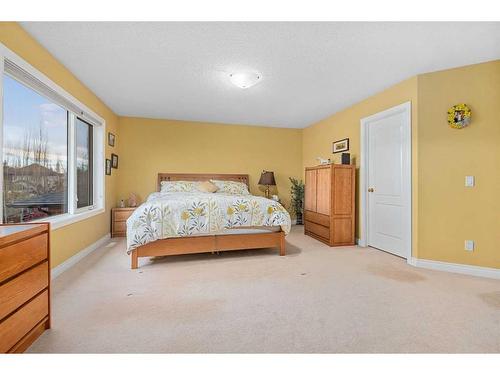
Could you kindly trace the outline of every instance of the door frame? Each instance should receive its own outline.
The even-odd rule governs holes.
[[[369,229],[368,222],[368,202],[367,191],[369,150],[368,143],[368,124],[373,121],[381,119],[401,112],[405,113],[406,124],[403,129],[406,146],[403,151],[406,157],[403,161],[403,193],[405,198],[405,205],[410,208],[406,214],[406,225],[404,226],[406,242],[404,252],[407,260],[410,261],[412,256],[412,213],[413,209],[412,204],[412,140],[411,107],[411,102],[409,101],[402,104],[398,105],[364,118],[360,119],[360,132],[361,136],[360,145],[360,198],[361,202],[360,223],[360,232],[359,245],[364,247],[368,246],[368,233]]]

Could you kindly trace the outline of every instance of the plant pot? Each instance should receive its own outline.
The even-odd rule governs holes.
[[[301,213],[297,213],[296,216],[296,224],[299,225],[303,225],[303,214]]]

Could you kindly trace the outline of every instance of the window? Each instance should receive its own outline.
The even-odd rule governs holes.
[[[68,132],[68,112],[56,104],[45,98],[6,75],[3,81],[3,123],[3,182],[4,186],[3,213],[3,223],[18,223],[60,214],[68,212],[67,197],[67,170],[68,150],[67,146]]]
[[[93,205],[93,194],[92,171],[93,159],[92,154],[93,130],[91,125],[79,118],[76,119],[76,167],[77,173],[76,177],[77,181],[77,208],[87,207]]]
[[[88,111],[84,106],[0,44],[0,74],[0,90],[3,94],[0,110],[0,116],[2,173],[0,215],[3,223],[18,223],[39,220],[53,222],[57,227],[104,211],[104,121]]]

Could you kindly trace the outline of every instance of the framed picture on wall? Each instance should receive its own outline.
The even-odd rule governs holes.
[[[113,168],[117,169],[118,167],[118,155],[114,154],[111,154],[111,162],[112,168]]]
[[[114,147],[115,145],[115,135],[109,132],[108,133],[108,145]]]
[[[105,162],[105,171],[106,175],[111,175],[111,167],[112,169],[111,163],[111,159],[106,159]]]
[[[349,149],[349,138],[348,138],[333,142],[332,153],[336,153],[348,151]]]

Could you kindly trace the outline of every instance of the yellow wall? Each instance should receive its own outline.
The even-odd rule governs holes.
[[[157,172],[212,173],[248,173],[250,177],[250,191],[257,195],[264,195],[257,184],[263,169],[274,171],[278,187],[273,192],[278,194],[288,209],[290,200],[289,193],[290,188],[289,177],[302,178],[301,130],[264,127],[212,124],[206,123],[119,117],[120,134],[119,141],[124,152],[120,155],[120,174],[118,190],[118,199],[126,199],[131,192],[137,192],[143,201],[148,194],[156,190]]]
[[[317,157],[329,158],[336,163],[340,163],[340,154],[332,154],[332,142],[349,137],[351,158],[357,167],[356,179],[359,183],[360,147],[360,120],[365,117],[408,101],[412,102],[412,134],[416,132],[418,102],[417,97],[417,78],[415,77],[398,84],[351,107],[335,114],[315,124],[303,129],[303,167],[318,165]],[[359,194],[359,184],[357,184],[356,198],[357,206],[356,229],[356,238],[360,237],[359,217],[360,213]],[[417,226],[416,213],[413,222],[415,231]],[[413,148],[415,151],[417,137],[413,137],[414,143]],[[416,153],[413,153],[413,159],[416,164]],[[416,194],[414,202],[416,205]]]
[[[119,118],[97,97],[16,23],[0,21],[0,41],[106,120],[107,130],[117,134],[117,145],[113,148],[106,145],[106,158],[114,151],[120,156],[119,168],[106,178],[106,213],[53,231],[52,236],[52,265],[56,266],[109,232],[109,209],[131,192],[137,192],[143,199],[156,188],[156,173],[164,172],[249,173],[252,193],[263,194],[257,184],[262,169],[274,170],[278,185],[276,191],[289,208],[289,176],[302,178],[304,167],[317,164],[316,157],[332,158],[337,163],[340,157],[331,154],[332,141],[350,137],[350,153],[359,168],[360,119],[407,101],[412,102],[413,234],[413,255],[419,258],[500,268],[499,196],[500,188],[500,129],[498,118],[498,108],[500,101],[500,61],[485,63],[413,77],[302,130],[132,118]],[[446,123],[446,110],[460,101],[469,104],[472,110],[472,124],[464,130],[450,129]],[[473,253],[463,251],[465,238],[476,240],[476,248]],[[471,189],[463,187],[465,175],[475,175],[476,187]],[[359,225],[355,234],[360,235]]]
[[[48,77],[99,115],[105,119],[107,130],[117,134],[117,116],[96,96],[86,87],[67,69],[60,63],[15,22],[0,22],[0,42]],[[106,212],[83,221],[54,230],[51,239],[51,251],[52,267],[56,266],[83,249],[109,233],[109,210],[116,200],[115,194],[117,177],[117,170],[113,170],[113,176],[106,176]],[[113,149],[117,151],[117,147],[113,148],[106,146],[106,154],[108,158]]]
[[[419,161],[419,243],[418,254],[419,258],[500,268],[500,60],[496,61],[427,74],[418,77],[419,105]],[[450,128],[447,124],[446,112],[449,107],[459,103],[467,103],[472,110],[472,121],[469,127],[459,130]],[[477,185],[473,188],[464,187],[465,175],[475,175]],[[476,247],[473,252],[464,252],[464,241],[467,239],[475,240]]]
[[[316,157],[330,158],[339,163],[339,157],[331,154],[331,143],[335,140],[350,138],[350,151],[359,168],[360,132],[360,119],[407,101],[412,101],[412,126],[413,256],[419,258],[489,267],[500,268],[500,130],[498,111],[500,100],[500,60],[486,63],[426,74],[411,78],[303,130],[303,166],[317,165]],[[472,123],[467,129],[455,130],[447,126],[447,109],[453,105],[463,102],[469,104],[472,110]],[[475,175],[476,188],[464,188],[465,175]],[[466,239],[475,240],[476,247],[473,252],[466,252],[463,245]],[[357,193],[358,213],[359,217],[359,189]],[[360,233],[358,218],[357,238]]]

